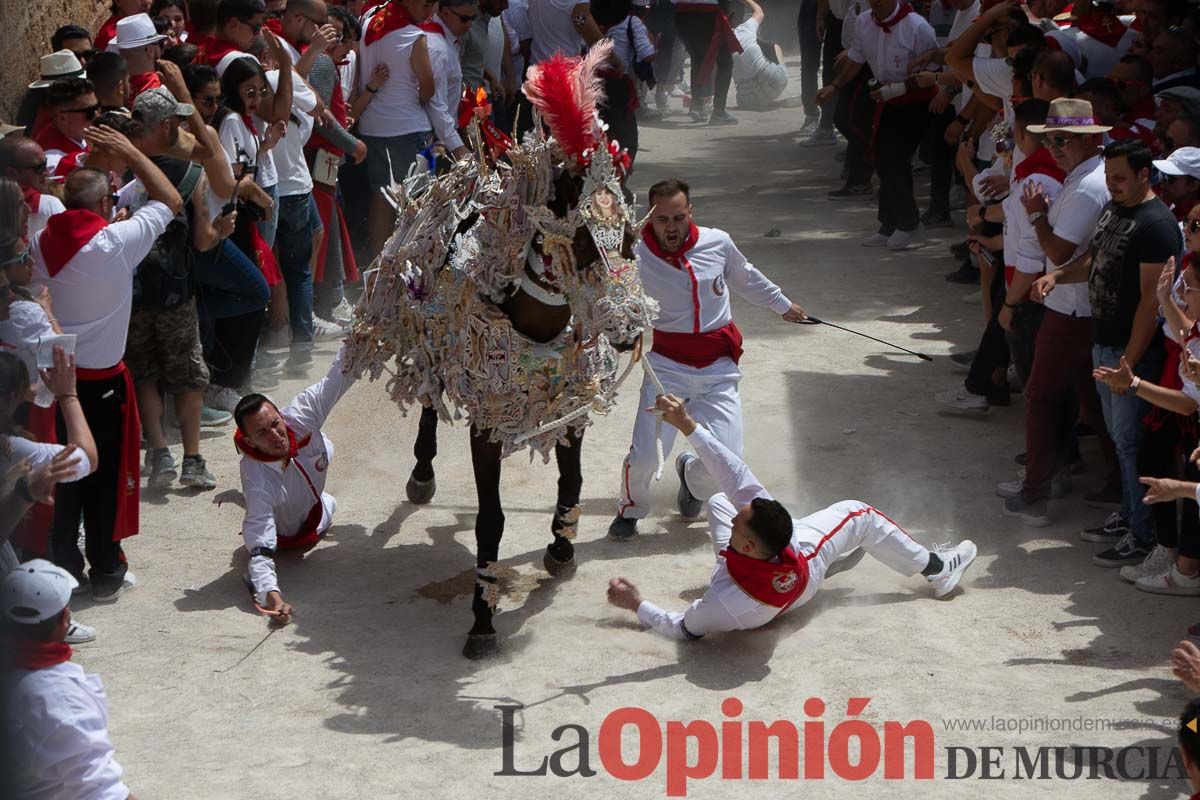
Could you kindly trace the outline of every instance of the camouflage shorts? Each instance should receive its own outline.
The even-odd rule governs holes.
[[[204,361],[195,299],[178,307],[164,311],[135,310],[131,316],[124,360],[136,383],[156,379],[166,391],[202,391],[209,384],[209,371]]]

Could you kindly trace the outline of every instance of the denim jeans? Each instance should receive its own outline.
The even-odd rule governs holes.
[[[311,343],[313,334],[313,289],[310,265],[313,231],[310,213],[310,193],[281,197],[277,207],[279,211],[276,239],[279,257],[279,264],[286,286],[293,344]]]
[[[1106,426],[1115,446],[1122,481],[1122,510],[1130,521],[1131,531],[1138,540],[1153,546],[1152,510],[1143,501],[1146,487],[1139,482],[1138,457],[1144,434],[1144,418],[1150,407],[1145,401],[1130,394],[1116,395],[1103,383],[1097,382],[1097,389]],[[1151,348],[1134,368],[1135,374],[1145,379],[1155,380],[1160,376],[1162,365],[1162,352]],[[1121,346],[1093,345],[1093,366],[1118,367],[1124,350]]]
[[[274,248],[279,215],[278,202],[278,184],[263,189],[270,196],[274,204],[267,217],[255,223],[267,247]]]

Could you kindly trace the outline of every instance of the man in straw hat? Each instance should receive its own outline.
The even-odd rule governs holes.
[[[1021,493],[1005,501],[1004,512],[1036,527],[1049,524],[1047,508],[1051,478],[1070,461],[1069,442],[1073,421],[1064,414],[1075,394],[1082,416],[1102,431],[1099,402],[1091,372],[1092,332],[1087,287],[1071,284],[1053,289],[1051,284],[1034,284],[1033,299],[1044,302],[1046,311],[1036,339],[1033,364],[1025,390],[1027,466]],[[1085,252],[1092,232],[1109,197],[1099,150],[1106,127],[1095,125],[1090,103],[1061,97],[1051,102],[1045,125],[1028,125],[1028,132],[1044,137],[1055,163],[1066,174],[1060,191],[1051,204],[1037,182],[1030,182],[1020,200],[1046,259],[1046,269],[1051,271]],[[1119,518],[1084,536],[1104,536],[1103,541],[1116,541],[1127,529]],[[1113,474],[1110,489],[1119,494],[1118,478]]]
[[[9,572],[0,583],[0,601],[12,662],[5,678],[5,730],[12,733],[5,743],[10,749],[10,774],[5,776],[15,797],[48,797],[133,798],[122,781],[122,769],[116,760],[107,729],[108,713],[105,693],[100,679],[70,661],[72,649],[64,640],[71,625],[70,598],[78,583],[69,572],[42,559],[34,559]]]

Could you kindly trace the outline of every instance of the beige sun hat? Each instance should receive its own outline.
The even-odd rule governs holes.
[[[40,57],[40,78],[27,86],[31,89],[48,87],[55,80],[60,78],[82,76],[84,73],[84,69],[74,52],[65,49]]]
[[[1102,133],[1111,130],[1111,126],[1096,125],[1092,105],[1089,101],[1067,98],[1058,98],[1051,102],[1044,125],[1028,125],[1027,131],[1039,134],[1060,131],[1071,133],[1086,134]]]

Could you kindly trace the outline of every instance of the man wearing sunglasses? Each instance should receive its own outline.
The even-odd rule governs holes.
[[[25,238],[31,238],[44,228],[49,217],[66,209],[55,195],[46,193],[48,170],[46,154],[36,142],[24,136],[13,135],[0,139],[0,176],[14,180],[20,185],[29,214]]]
[[[241,57],[252,57],[248,52],[256,38],[260,35],[267,18],[266,10],[263,0],[221,0],[217,8],[217,27],[215,36],[196,37],[193,42],[199,49],[195,62],[208,64],[222,73],[233,59]]]
[[[50,123],[34,133],[34,138],[46,153],[48,170],[52,173],[62,158],[83,152],[86,148],[83,132],[99,113],[99,106],[92,84],[85,77],[58,78],[48,88],[45,103],[50,112]]]
[[[1182,224],[1187,220],[1192,209],[1200,199],[1200,147],[1179,147],[1165,159],[1153,161],[1153,166],[1161,175],[1163,179],[1160,185],[1160,196],[1169,206],[1176,219]]]

